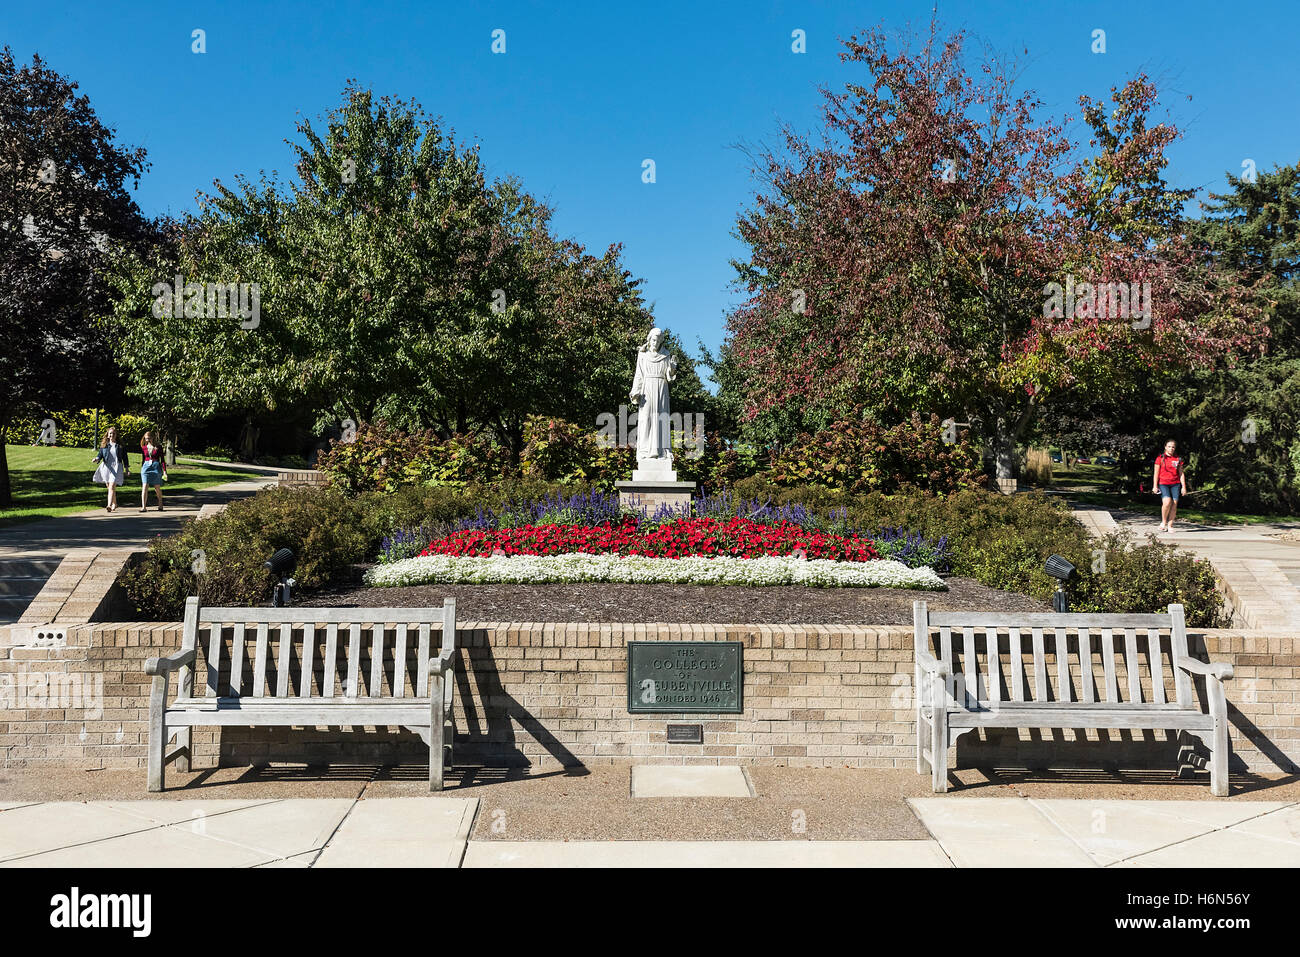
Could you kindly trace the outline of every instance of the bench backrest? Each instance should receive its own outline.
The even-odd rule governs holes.
[[[1017,613],[968,611],[930,612],[923,600],[914,602],[915,645],[948,666],[947,692],[951,702],[977,711],[1014,703],[1175,704],[1186,710],[1198,709],[1188,674],[1177,667],[1176,659],[1188,656],[1183,606],[1171,603],[1166,614]]]
[[[455,599],[447,599],[440,608],[247,608],[201,607],[196,596],[187,599],[181,650],[198,649],[205,661],[206,683],[201,697],[280,698],[428,698],[428,660],[441,654],[455,655]],[[178,692],[183,698],[191,695],[193,674],[187,669],[180,670]],[[441,631],[440,645],[432,646],[432,630]]]

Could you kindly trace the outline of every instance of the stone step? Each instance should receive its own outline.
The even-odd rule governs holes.
[[[56,557],[42,558],[10,558],[0,559],[0,624],[11,624],[18,621],[32,600],[41,590],[60,564],[60,559]]]

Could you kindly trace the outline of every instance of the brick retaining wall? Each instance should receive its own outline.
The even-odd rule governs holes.
[[[915,767],[910,627],[468,623],[460,631],[457,693],[457,758],[468,763],[568,765],[634,760],[667,763],[739,763],[808,766]],[[178,649],[181,629],[176,623],[100,623],[69,627],[65,648],[22,647],[30,635],[0,626],[0,751],[4,768],[51,764],[89,768],[145,766],[148,681],[142,670],[146,659]],[[1237,679],[1228,684],[1235,769],[1265,773],[1297,770],[1300,759],[1300,660],[1293,637],[1258,632],[1192,631],[1192,654],[1234,664]],[[626,710],[626,646],[628,640],[739,640],[745,642],[743,715],[629,715]],[[196,767],[271,762],[422,762],[427,753],[414,735],[399,729],[314,729],[229,728],[195,730]],[[1179,748],[1165,732],[1109,732],[1114,741],[1083,731],[1035,731],[985,740],[967,734],[956,751],[956,765],[1176,768]],[[668,745],[665,726],[670,720],[704,724],[704,745]]]

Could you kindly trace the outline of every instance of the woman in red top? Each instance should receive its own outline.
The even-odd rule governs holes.
[[[1181,494],[1187,493],[1184,459],[1176,454],[1176,441],[1170,440],[1165,443],[1163,453],[1156,457],[1153,478],[1153,491],[1162,497],[1161,525],[1159,531],[1172,533],[1177,511],[1177,504]]]
[[[141,513],[146,511],[149,487],[153,487],[156,493],[159,511],[163,511],[161,484],[165,478],[166,468],[162,448],[156,444],[153,431],[145,432],[141,447],[142,464],[140,472],[142,486]]]

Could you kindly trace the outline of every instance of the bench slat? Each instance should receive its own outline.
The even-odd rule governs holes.
[[[356,621],[394,623],[400,622],[415,623],[423,622],[441,623],[443,607],[395,608],[321,608],[292,606],[288,607],[250,608],[202,608],[200,620],[205,624],[214,622],[255,624],[264,623],[277,625],[287,621],[293,624],[326,623],[350,624]]]
[[[1043,628],[1035,626],[1032,630],[1032,642],[1034,673],[1034,699],[1038,701],[1047,701],[1047,686]]]
[[[383,671],[383,652],[385,633],[384,624],[376,622],[371,625],[371,659],[369,692],[371,696],[375,696],[382,687]]]
[[[408,627],[406,623],[399,623],[396,628],[394,654],[395,665],[394,669],[393,690],[394,697],[401,698],[405,696],[406,674],[406,659],[407,631]]]
[[[299,698],[310,698],[313,678],[313,668],[314,648],[316,640],[316,623],[308,623],[303,626],[303,649],[301,661]]]
[[[1058,628],[1054,630],[1057,661],[1057,681],[1058,685],[1057,696],[1058,700],[1064,703],[1072,702],[1073,698],[1069,659],[1069,647],[1066,629]]]
[[[986,643],[987,681],[988,701],[996,705],[1001,701],[1001,685],[1002,675],[999,648],[998,629],[991,627],[985,630]]]
[[[255,655],[253,679],[253,697],[264,697],[265,678],[266,674],[268,622],[263,622],[258,624],[255,649]]]
[[[361,690],[359,683],[361,641],[361,623],[354,622],[349,625],[348,646],[348,667],[346,683],[344,689],[344,696],[350,699],[360,696]]]
[[[1147,635],[1149,662],[1149,668],[1151,676],[1153,701],[1158,704],[1164,704],[1166,700],[1164,685],[1164,672],[1162,658],[1160,631],[1153,629],[1148,629]]]
[[[953,711],[946,717],[951,727],[977,727],[1036,728],[1048,727],[1175,730],[1184,729],[1204,730],[1213,727],[1213,717],[1199,712],[1176,709],[1135,709],[1131,711],[1085,711],[1073,705],[1068,708],[1048,709],[1033,712],[1000,710],[996,711]]]
[[[242,693],[242,677],[245,653],[245,623],[236,623],[233,627],[233,632],[231,656],[230,691],[232,697],[239,697]]]
[[[219,680],[222,627],[218,625],[212,625],[209,630],[209,640],[206,661],[207,678],[206,689],[206,695],[212,697],[218,696],[219,692],[218,684]]]
[[[1081,672],[1080,679],[1081,703],[1092,703],[1097,700],[1094,680],[1091,641],[1088,628],[1080,628],[1078,634],[1078,647]]]
[[[1012,700],[1019,702],[1024,701],[1024,690],[1023,657],[1020,632],[1018,627],[1010,627],[1009,632],[1009,650],[1010,666],[1012,670],[1012,686],[1011,690]]]
[[[428,698],[428,684],[429,680],[428,669],[430,642],[430,623],[421,623],[419,626],[416,663],[417,687],[416,693],[417,697]]]
[[[1104,675],[1106,687],[1106,701],[1112,703],[1118,702],[1118,689],[1114,655],[1114,636],[1111,628],[1101,628],[1101,635]]]
[[[1134,628],[1126,628],[1124,634],[1125,646],[1124,658],[1125,656],[1129,701],[1135,703],[1142,701],[1136,633]]]
[[[328,699],[333,698],[335,694],[336,675],[338,666],[337,655],[338,622],[329,622],[327,626],[325,656],[323,663],[323,678],[322,697]]]
[[[966,626],[963,630],[962,640],[963,654],[963,683],[964,701],[968,707],[978,706],[978,702],[982,700],[978,683],[979,677],[976,668],[976,654],[974,629]]]
[[[1193,696],[1190,675],[1176,664],[1179,659],[1189,656],[1184,616],[1182,606],[1174,604],[1172,614],[1173,620],[1170,635],[1171,665],[1178,703],[1186,708],[1198,707]]]
[[[282,623],[279,630],[279,644],[277,664],[277,696],[282,698],[289,696],[291,654],[293,645],[292,636],[293,625],[288,623]]]
[[[169,727],[215,725],[259,726],[323,726],[327,727],[394,726],[430,727],[430,711],[428,702],[415,703],[417,699],[409,698],[397,705],[376,703],[353,703],[354,699],[347,699],[348,707],[324,705],[315,698],[313,705],[303,705],[293,698],[294,706],[282,708],[233,708],[229,709],[166,711],[166,720]]]
[[[1084,616],[1078,613],[1057,614],[1050,613],[985,612],[976,610],[962,611],[930,611],[929,622],[931,628],[943,626],[959,628],[967,626],[980,627],[996,626],[1002,628],[1013,627],[1076,628]],[[1132,614],[1097,614],[1087,613],[1086,618],[1090,627],[1116,628],[1133,627],[1169,627],[1170,617],[1168,613]]]

